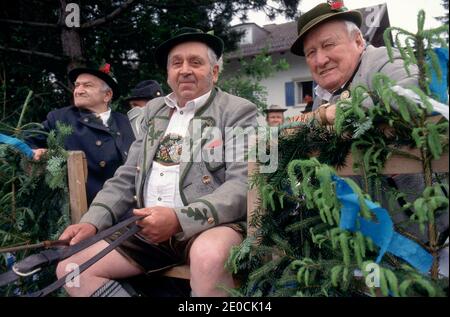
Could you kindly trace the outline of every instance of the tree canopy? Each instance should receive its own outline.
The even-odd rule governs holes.
[[[157,68],[153,55],[156,45],[169,38],[174,29],[185,26],[193,26],[207,31],[214,30],[215,34],[224,39],[226,51],[233,50],[240,35],[231,31],[230,24],[233,18],[247,19],[248,10],[263,10],[268,16],[274,18],[278,13],[294,18],[299,0],[279,0],[275,1],[259,0],[189,0],[118,0],[114,1],[98,0],[79,0],[75,2],[79,9],[79,27],[68,28],[66,22],[74,12],[68,6],[69,0],[52,1],[48,0],[18,0],[0,2],[0,25],[2,29],[0,36],[0,120],[17,119],[20,113],[20,106],[30,90],[35,92],[30,108],[26,115],[28,121],[41,121],[51,109],[69,104],[71,97],[71,88],[67,78],[67,71],[79,65],[97,65],[104,61],[110,63],[121,88],[122,95],[126,95],[137,82],[146,79],[155,79],[165,85],[165,71]]]

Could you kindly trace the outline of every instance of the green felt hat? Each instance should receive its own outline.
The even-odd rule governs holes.
[[[300,16],[297,29],[298,33],[298,37],[291,47],[291,52],[296,55],[304,56],[303,45],[304,36],[314,27],[326,21],[333,19],[338,19],[347,20],[355,23],[359,28],[362,23],[362,15],[359,11],[353,10],[349,10],[343,6],[343,1],[330,1],[330,3],[322,3],[310,10]]]
[[[194,41],[203,43],[210,47],[216,54],[219,59],[222,55],[224,47],[224,43],[221,38],[208,33],[204,33],[202,30],[194,28],[184,27],[176,31],[170,39],[164,42],[157,47],[155,53],[155,58],[157,63],[161,68],[165,69],[167,65],[167,61],[168,55],[171,49],[175,46],[184,42]]]

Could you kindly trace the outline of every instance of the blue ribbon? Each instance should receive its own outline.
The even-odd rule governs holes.
[[[32,150],[27,144],[20,140],[16,138],[5,135],[0,133],[0,143],[3,143],[11,146],[18,150],[30,159],[33,158],[33,152]]]
[[[417,243],[395,232],[392,220],[388,212],[383,208],[371,201],[364,199],[367,206],[376,217],[376,222],[368,220],[359,216],[360,208],[358,197],[347,183],[341,178],[337,176],[331,176],[336,183],[336,191],[337,197],[342,204],[340,224],[340,228],[354,232],[359,231],[365,236],[370,237],[373,241],[380,249],[376,262],[379,263],[386,252],[388,252],[406,261],[419,271],[424,274],[428,273],[431,268],[433,261],[433,257]]]
[[[449,52],[448,48],[434,48],[433,51],[437,55],[440,69],[442,75],[440,81],[438,78],[436,72],[432,66],[430,58],[427,61],[431,69],[431,81],[429,85],[430,90],[432,95],[436,96],[437,100],[442,103],[446,104],[448,101],[448,70]]]

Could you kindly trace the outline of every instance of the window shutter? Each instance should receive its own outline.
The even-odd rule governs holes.
[[[294,106],[295,104],[295,95],[294,82],[286,82],[285,85],[285,100],[286,106]]]

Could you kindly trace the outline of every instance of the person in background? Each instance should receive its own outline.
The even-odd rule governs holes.
[[[307,113],[312,111],[313,103],[313,99],[310,94],[306,94],[303,99],[303,101],[306,105],[305,104],[305,109],[301,112],[303,113]]]
[[[264,111],[266,114],[266,121],[269,127],[276,127],[284,123],[284,113],[287,109],[286,108],[279,105],[271,105]]]
[[[131,90],[131,94],[124,100],[128,105],[130,109],[127,113],[127,115],[130,121],[135,137],[138,138],[140,134],[142,121],[143,108],[147,103],[149,101],[155,98],[164,96],[163,90],[158,82],[154,80],[146,80],[140,82]]]

